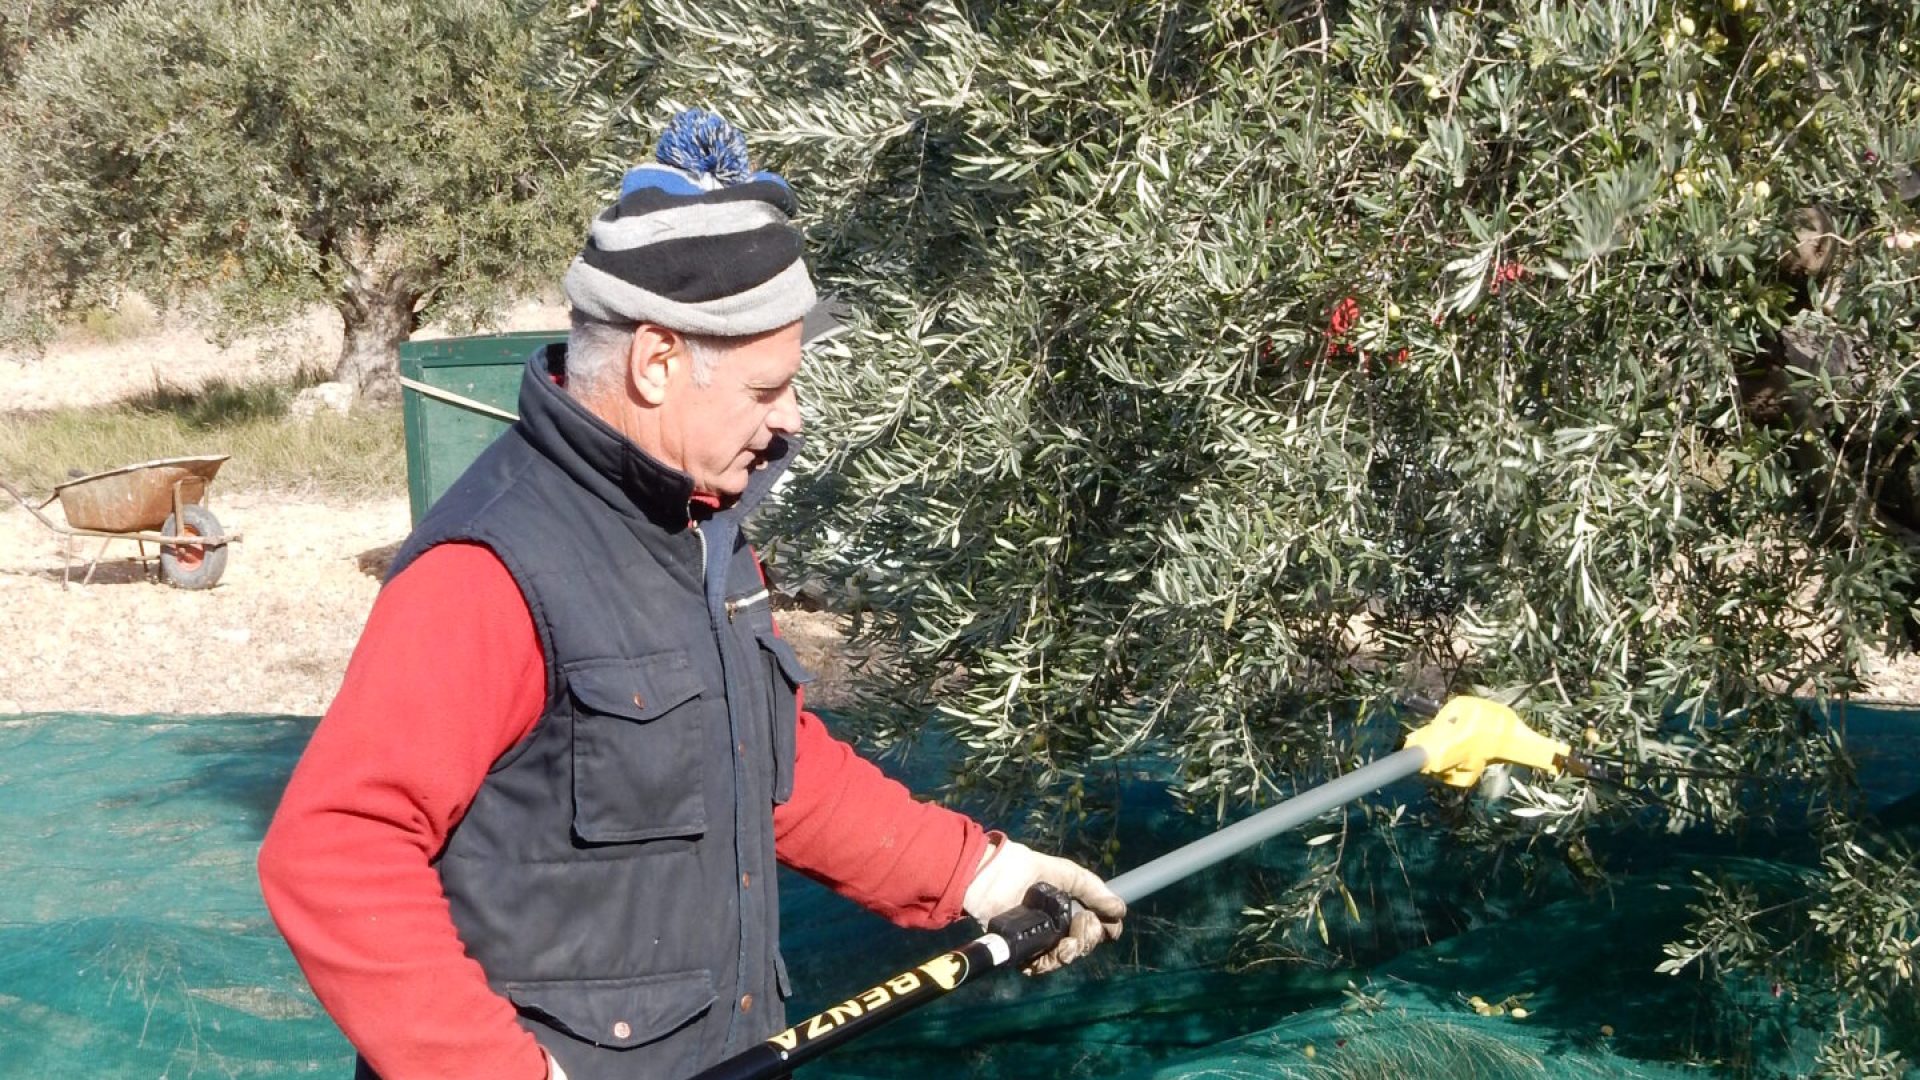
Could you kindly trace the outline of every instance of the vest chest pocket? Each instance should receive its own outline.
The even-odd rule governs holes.
[[[799,688],[814,678],[813,674],[802,664],[789,644],[774,634],[770,628],[755,630],[755,635],[766,661],[771,709],[772,743],[774,778],[773,800],[777,805],[787,802],[793,794],[798,700]]]
[[[574,705],[572,749],[573,760],[574,832],[579,839],[590,843],[622,843],[667,838],[699,837],[706,831],[706,818],[702,790],[702,683],[685,652],[670,652],[631,661],[594,663],[565,670]]]

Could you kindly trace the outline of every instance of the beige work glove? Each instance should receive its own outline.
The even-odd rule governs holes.
[[[1036,959],[1025,970],[1026,974],[1044,974],[1069,964],[1103,942],[1120,938],[1127,904],[1107,888],[1101,877],[1069,860],[1039,853],[996,832],[989,834],[990,846],[963,898],[963,910],[985,927],[994,917],[1022,905],[1028,889],[1036,883],[1048,883],[1079,903],[1068,932],[1054,949]]]

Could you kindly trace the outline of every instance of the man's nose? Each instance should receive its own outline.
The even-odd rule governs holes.
[[[768,428],[784,434],[799,434],[803,425],[796,389],[790,384],[782,393],[768,417]]]

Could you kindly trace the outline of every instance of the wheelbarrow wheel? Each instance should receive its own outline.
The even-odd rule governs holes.
[[[188,590],[203,590],[213,587],[220,579],[227,564],[228,545],[167,544],[161,546],[159,564],[162,578],[175,587]],[[183,506],[179,522],[173,514],[168,516],[162,528],[163,533],[170,536],[183,535],[217,538],[225,536],[224,530],[211,511],[197,504]]]

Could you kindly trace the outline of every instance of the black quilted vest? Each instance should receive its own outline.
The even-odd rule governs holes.
[[[519,396],[520,417],[433,506],[394,561],[395,574],[436,543],[468,541],[487,545],[508,568],[529,605],[546,660],[546,710],[529,736],[496,762],[435,863],[465,948],[573,1080],[677,1080],[783,1029],[786,977],[780,960],[772,808],[791,794],[797,686],[808,678],[789,647],[775,636],[765,588],[739,523],[785,466],[785,458],[761,471],[740,504],[690,525],[690,479],[650,458],[556,387],[548,372],[564,363],[564,346],[551,346],[530,359]]]

